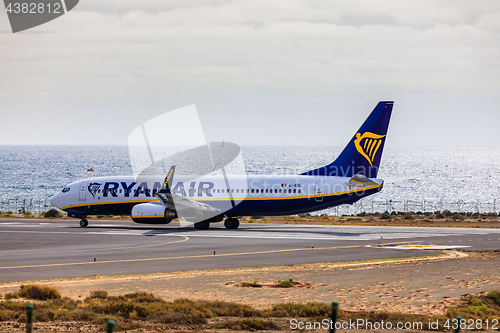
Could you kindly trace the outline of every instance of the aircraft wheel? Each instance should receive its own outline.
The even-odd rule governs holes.
[[[224,224],[225,228],[230,229],[237,229],[239,226],[239,220],[236,218],[227,218],[224,222]]]
[[[195,229],[200,230],[205,230],[209,229],[210,225],[210,223],[206,221],[202,221],[202,222],[195,223],[194,225]]]
[[[80,221],[80,226],[83,227],[87,227],[88,225],[88,220],[84,219]]]

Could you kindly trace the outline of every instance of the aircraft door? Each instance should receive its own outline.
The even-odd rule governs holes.
[[[316,181],[315,191],[314,198],[315,196],[315,201],[320,202],[324,201],[323,200],[323,181],[318,181],[317,183]]]
[[[86,201],[86,195],[87,181],[83,181],[80,183],[79,194],[79,200],[82,201]]]

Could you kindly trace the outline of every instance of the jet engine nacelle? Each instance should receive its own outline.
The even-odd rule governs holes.
[[[156,224],[166,224],[170,223],[172,219],[176,218],[177,216],[176,212],[168,207],[162,204],[156,203],[142,203],[134,206],[131,213],[133,221],[137,223]]]

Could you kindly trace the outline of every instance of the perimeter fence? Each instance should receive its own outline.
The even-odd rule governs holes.
[[[418,213],[416,212],[427,213],[441,212],[448,210],[453,213],[469,213],[496,214],[500,212],[500,200],[493,199],[489,201],[485,201],[477,200],[473,201],[461,200],[450,201],[442,200],[436,201],[424,199],[420,200],[411,200],[407,199],[399,200],[386,200],[384,201],[366,198],[351,205],[342,205],[319,211],[313,214],[323,214],[339,216],[344,215],[355,215],[363,213],[380,213],[387,212]],[[63,212],[50,204],[50,197],[44,198],[1,198],[0,205],[0,212],[22,213],[27,212],[34,214],[45,212],[53,208]]]
[[[15,214],[27,213],[38,214],[45,212],[51,209],[61,210],[53,206],[50,202],[50,196],[45,198],[6,198],[1,198],[0,207],[0,212],[2,213],[11,212]]]
[[[450,201],[442,200],[437,201],[423,199],[421,200],[411,200],[407,199],[399,200],[388,200],[382,201],[373,199],[365,198],[351,205],[342,205],[317,212],[317,214],[323,214],[339,216],[346,215],[356,215],[364,213],[371,213],[371,214],[388,212],[415,213],[430,213],[441,212],[448,210],[453,213],[463,213],[496,214],[500,211],[499,207],[500,201],[493,199],[489,201],[485,201],[477,200],[473,201],[461,200]]]

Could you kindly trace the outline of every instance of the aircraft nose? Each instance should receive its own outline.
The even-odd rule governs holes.
[[[54,207],[60,208],[59,203],[59,194],[57,194],[53,196],[50,200],[51,205],[56,206]]]

